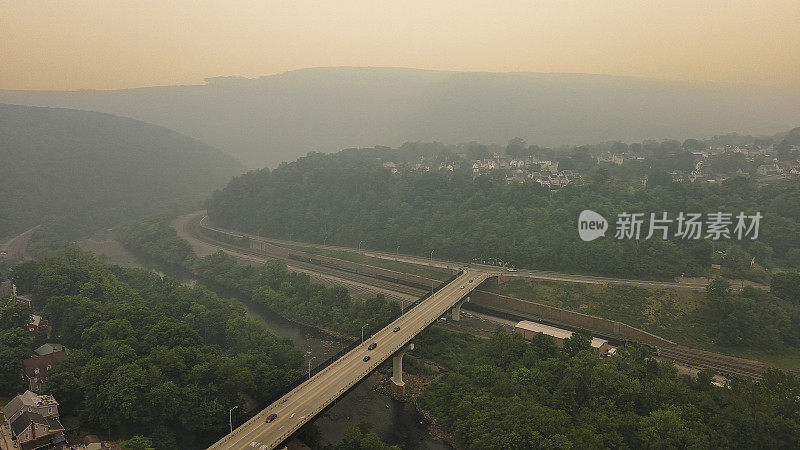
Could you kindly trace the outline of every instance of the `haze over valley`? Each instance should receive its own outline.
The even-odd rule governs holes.
[[[800,92],[795,90],[724,83],[667,81],[641,78],[575,74],[452,72],[391,68],[334,67],[298,70],[254,79],[227,77],[209,79],[205,85],[168,86],[104,91],[0,91],[0,103],[58,107],[96,111],[128,117],[162,126],[204,141],[234,156],[250,168],[273,167],[313,151],[332,152],[350,147],[397,146],[407,141],[436,141],[453,144],[472,141],[504,143],[515,136],[542,146],[579,145],[616,140],[626,142],[656,139],[706,138],[732,132],[755,135],[770,135],[795,127],[800,116]]]

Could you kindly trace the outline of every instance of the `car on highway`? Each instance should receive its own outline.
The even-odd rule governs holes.
[[[473,279],[471,279],[470,278],[469,283],[472,283],[473,281]]]
[[[396,332],[397,332],[401,329],[399,328],[401,327],[397,326],[391,331]]]
[[[511,268],[507,268],[507,271],[510,272],[517,272],[517,269],[513,268],[509,267]]]
[[[372,350],[376,348],[377,344],[377,343],[374,342],[372,343],[368,346],[368,350]]]
[[[277,418],[277,414],[276,413],[272,413],[267,416],[265,421],[266,423],[270,423],[276,419]]]
[[[461,289],[465,289],[465,286],[463,285],[459,288]]]
[[[370,356],[365,356],[363,359],[364,362],[368,362],[371,359]]]

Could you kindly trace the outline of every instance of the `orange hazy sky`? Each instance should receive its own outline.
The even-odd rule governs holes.
[[[107,89],[160,85],[199,84],[207,77],[232,75],[255,77],[301,68],[324,66],[391,66],[463,71],[511,71],[596,73],[657,78],[738,82],[783,86],[800,86],[800,0],[677,0],[659,1],[597,0],[509,1],[431,0],[367,1],[337,0],[236,1],[186,0],[112,0],[80,1],[0,0],[0,89]]]

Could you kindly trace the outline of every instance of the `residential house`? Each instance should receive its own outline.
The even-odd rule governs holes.
[[[57,362],[63,359],[67,356],[67,349],[62,346],[61,350],[43,355],[36,354],[24,360],[23,363],[24,378],[28,383],[28,387],[31,391],[40,392],[43,386],[46,381],[47,373]]]
[[[31,321],[26,325],[26,329],[31,336],[35,335],[42,331],[46,329],[49,323],[39,315],[31,315]]]
[[[15,302],[29,307],[32,305],[32,301],[29,297],[17,294],[16,293],[16,286],[14,286],[13,289],[14,292],[13,297]]]
[[[2,409],[8,426],[12,433],[20,450],[56,449],[61,448],[67,443],[64,435],[64,429],[59,420],[58,404],[52,395],[38,395],[31,391],[27,391],[13,399]]]

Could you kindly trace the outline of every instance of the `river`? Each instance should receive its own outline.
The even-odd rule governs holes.
[[[451,447],[430,435],[420,416],[413,405],[395,400],[377,392],[372,388],[373,379],[369,378],[338,400],[335,405],[312,422],[320,429],[323,443],[336,442],[342,439],[348,427],[367,421],[373,425],[372,431],[378,434],[384,442],[407,449],[443,450]],[[242,303],[248,317],[258,320],[277,335],[291,339],[295,346],[318,361],[323,361],[345,347],[346,343],[313,328],[294,323],[274,314],[260,314]],[[128,267],[145,268],[175,278],[188,285],[193,285],[197,283],[188,272],[176,271],[148,258],[132,253],[111,237],[102,237],[98,239],[84,239],[77,243],[83,249],[102,256],[107,263]]]

